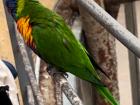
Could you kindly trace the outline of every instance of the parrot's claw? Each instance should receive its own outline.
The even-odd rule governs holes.
[[[53,76],[57,75],[58,74],[62,75],[66,78],[68,78],[68,74],[65,72],[61,71],[57,71],[55,68],[54,66],[53,68],[53,66],[49,64],[47,68],[48,73]]]
[[[62,73],[66,79],[67,78],[70,76],[66,73],[66,72],[62,72]]]

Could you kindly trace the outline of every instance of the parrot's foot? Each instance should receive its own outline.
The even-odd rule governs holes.
[[[66,78],[68,78],[68,74],[65,72],[56,70],[56,68],[49,64],[47,68],[48,73],[53,76],[58,75],[56,74],[62,75]]]

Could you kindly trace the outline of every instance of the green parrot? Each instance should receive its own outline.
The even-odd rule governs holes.
[[[119,105],[119,104],[112,95],[110,91],[108,89],[102,82],[95,69],[94,64],[91,63],[88,52],[86,50],[81,44],[74,36],[74,35],[70,29],[64,21],[63,18],[56,13],[50,10],[39,3],[39,1],[35,0],[6,0],[5,4],[6,4],[7,7],[9,12],[12,16],[16,22],[18,31],[20,32],[26,44],[38,55],[44,60],[55,67],[64,72],[69,72],[84,80],[85,80],[93,84],[96,89],[100,94],[100,95],[104,97],[106,101],[107,101],[112,105]]]

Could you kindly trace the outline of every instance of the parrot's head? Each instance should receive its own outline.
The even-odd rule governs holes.
[[[7,6],[8,11],[16,21],[16,17],[17,5],[17,0],[6,0],[5,2],[6,8]]]

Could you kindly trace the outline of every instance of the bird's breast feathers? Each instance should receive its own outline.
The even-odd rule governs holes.
[[[33,40],[32,33],[32,28],[30,24],[30,20],[29,16],[25,16],[27,17],[22,17],[17,20],[17,28],[19,32],[20,32],[22,36],[25,41],[26,44],[33,49],[35,49],[35,44]]]

